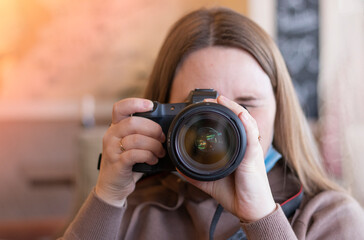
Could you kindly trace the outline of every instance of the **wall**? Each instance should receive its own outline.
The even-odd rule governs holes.
[[[357,197],[364,207],[364,191],[362,184],[364,181],[363,171],[364,167],[364,162],[363,158],[364,154],[363,148],[364,140],[364,113],[363,109],[364,97],[363,93],[364,89],[364,71],[363,67],[364,57],[364,1],[358,0],[321,0],[321,16],[322,26],[321,39],[321,65],[319,90],[321,105],[320,113],[321,117],[319,124],[321,131],[321,143],[324,156],[326,161],[326,165],[331,172],[342,180],[344,185],[352,189],[353,195]]]

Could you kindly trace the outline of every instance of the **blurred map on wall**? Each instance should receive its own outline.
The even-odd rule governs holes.
[[[319,71],[319,8],[317,0],[277,0],[277,37],[279,47],[285,60],[302,107],[306,115],[310,118],[316,119],[318,116],[318,101],[317,86]]]

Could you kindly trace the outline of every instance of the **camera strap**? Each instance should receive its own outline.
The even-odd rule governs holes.
[[[287,219],[291,218],[300,205],[304,196],[304,192],[301,184],[300,191],[293,196],[282,203],[280,205]],[[214,233],[218,222],[221,215],[223,211],[223,207],[219,204],[218,204],[211,223],[209,233],[209,240],[213,240]],[[230,240],[243,240],[247,239],[246,235],[242,229],[240,228],[234,235],[227,239]]]

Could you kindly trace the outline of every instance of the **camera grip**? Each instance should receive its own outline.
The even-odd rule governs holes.
[[[158,163],[154,165],[150,165],[145,163],[137,163],[133,166],[132,171],[137,172],[148,173],[152,173],[168,171],[175,171],[175,167],[170,160],[168,156],[164,156],[166,157],[159,159]]]

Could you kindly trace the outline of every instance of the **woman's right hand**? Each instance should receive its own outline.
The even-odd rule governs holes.
[[[103,146],[101,166],[95,190],[98,197],[110,204],[116,206],[123,206],[126,198],[129,195],[134,191],[136,182],[141,178],[142,173],[132,172],[133,165],[137,163],[146,163],[152,165],[156,164],[159,158],[163,157],[165,154],[162,144],[166,139],[159,124],[149,119],[141,117],[131,116],[129,115],[139,112],[151,111],[153,108],[153,102],[149,100],[137,98],[128,98],[115,103],[113,107],[112,118],[112,124],[103,137]],[[123,150],[120,144],[122,144]]]

